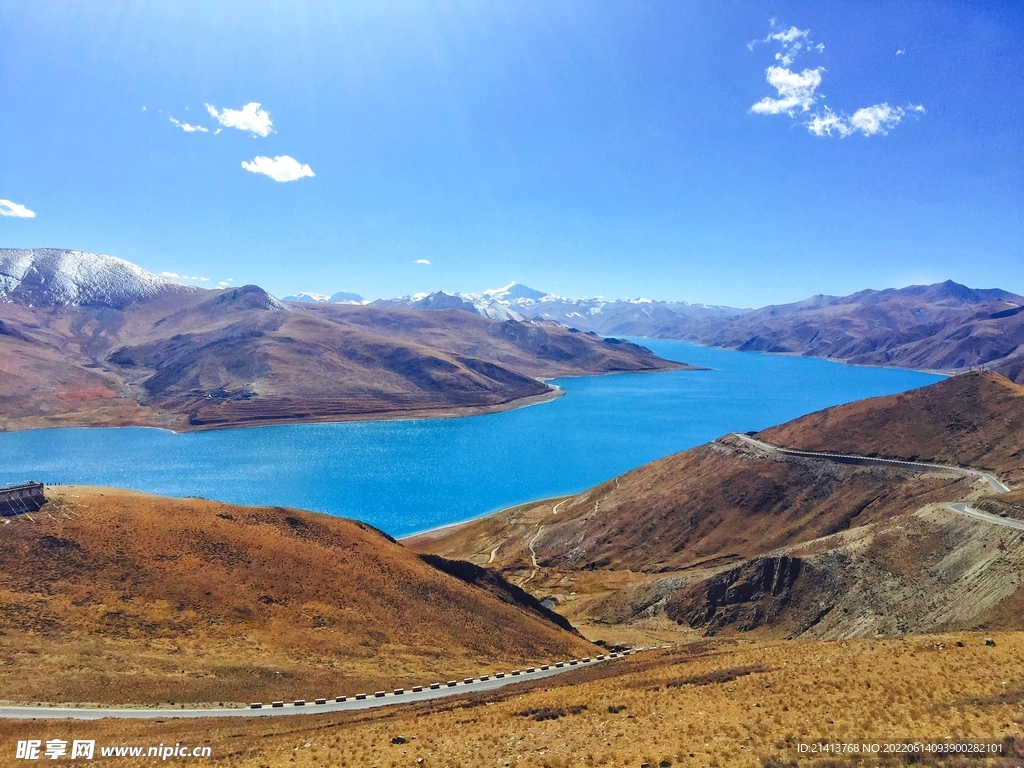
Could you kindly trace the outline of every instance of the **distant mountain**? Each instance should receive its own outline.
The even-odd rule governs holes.
[[[534,319],[555,321],[566,326],[603,335],[679,339],[730,349],[826,357],[856,364],[939,370],[953,372],[983,366],[1024,383],[1024,297],[1000,289],[973,289],[951,281],[936,284],[884,290],[866,290],[847,296],[816,295],[798,302],[753,310],[702,304],[635,299],[565,298],[516,283],[478,293],[424,294],[374,302],[379,305],[415,309],[460,309],[494,319]]]
[[[0,300],[34,307],[85,306],[103,306],[123,308],[137,301],[162,295],[187,293],[197,290],[149,272],[129,262],[110,256],[65,249],[0,249]]]
[[[640,346],[572,331],[554,323],[512,319],[496,320],[458,309],[463,300],[455,299],[448,310],[429,313],[345,302],[282,302],[257,285],[210,291],[178,285],[116,258],[77,252],[5,251],[0,322],[0,430],[60,425],[150,425],[182,430],[264,423],[467,413],[506,407],[527,398],[551,398],[558,392],[540,379],[563,375],[681,369]],[[432,301],[439,307],[452,299],[439,293]]]
[[[291,296],[284,297],[283,301],[291,301],[305,303],[363,303],[365,300],[359,294],[347,292],[339,292],[332,295],[328,295],[308,292],[302,292]]]
[[[519,283],[513,282],[501,288],[484,291],[483,295],[497,301],[504,301],[511,302],[519,299],[540,300],[549,294],[528,287]]]
[[[323,294],[308,292],[301,292],[297,294],[288,296],[283,298],[284,301],[291,301],[305,303],[328,303],[330,300],[330,296]]]
[[[567,298],[537,290],[518,283],[512,283],[502,288],[488,290],[478,293],[421,293],[395,299],[377,300],[374,305],[424,310],[457,308],[497,320],[514,320],[533,319],[555,321],[568,327],[608,336],[617,335],[656,337],[674,337],[707,319],[718,319],[736,316],[747,310],[682,302],[660,302],[642,298],[607,301],[602,298]]]
[[[512,309],[506,304],[474,294],[451,294],[441,291],[429,294],[416,294],[396,299],[383,299],[373,302],[373,306],[422,310],[437,310],[458,309],[495,320],[506,321],[510,320],[521,321],[526,319],[523,315]]]
[[[939,284],[884,290],[865,290],[846,297],[819,296],[793,304],[770,306],[736,315],[667,329],[664,335],[732,349],[798,354],[839,359],[854,364],[955,371],[983,365],[1022,383],[1024,376],[1024,297],[998,289],[978,290],[948,281]]]

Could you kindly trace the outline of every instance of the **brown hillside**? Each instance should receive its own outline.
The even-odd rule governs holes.
[[[892,396],[868,399],[823,410],[762,432],[758,435],[767,442],[798,450],[843,452],[935,462],[991,470],[1009,483],[1024,481],[1024,387],[996,373],[974,372],[954,377],[923,388]]]
[[[66,425],[150,425],[182,430],[262,423],[473,413],[557,395],[539,377],[686,368],[636,345],[576,332],[552,323],[495,321],[457,310],[428,312],[360,306],[283,304],[255,285],[228,290],[175,292],[135,302],[123,308],[99,306],[33,307],[10,303],[0,304],[0,366],[10,374],[0,378],[0,429]]]
[[[962,372],[981,365],[1024,383],[1024,297],[996,289],[974,289],[949,281],[942,283],[878,291],[869,289],[846,297],[816,296],[797,303],[772,306],[728,316],[704,316],[673,323],[662,335],[689,339],[707,345],[753,351],[789,353],[831,358],[857,364]]]
[[[738,561],[784,545],[817,538],[891,516],[934,500],[962,497],[969,484],[955,476],[918,474],[899,469],[839,465],[817,460],[768,455],[725,439],[658,460],[558,504],[557,514],[552,514],[554,503],[528,505],[455,527],[420,535],[403,541],[409,548],[484,564],[498,545],[493,563],[508,573],[529,572],[532,563],[530,546],[540,567],[573,571],[622,570],[650,573],[675,571],[702,564]]]
[[[526,604],[498,581],[476,587],[437,569],[377,531],[358,522],[288,509],[243,507],[195,499],[178,500],[110,489],[62,487],[47,490],[52,500],[37,514],[15,518],[0,528],[0,658],[0,690],[7,701],[142,703],[225,702],[336,695],[489,671],[492,666],[544,661],[590,651],[590,645],[546,619],[540,606]]]
[[[497,568],[535,595],[557,601],[557,609],[591,638],[625,638],[642,623],[650,638],[665,630],[659,620],[669,618],[685,629],[707,632],[765,629],[777,634],[832,637],[986,627],[1021,628],[1019,576],[1024,540],[1019,533],[993,523],[964,518],[941,504],[967,498],[983,509],[1008,517],[1023,517],[1019,491],[995,497],[987,483],[952,472],[922,473],[903,468],[862,466],[763,451],[735,437],[726,438],[654,462],[573,497],[526,505],[459,526],[414,537],[406,542],[410,547]],[[1010,483],[1020,478],[1024,389],[997,374],[966,374],[913,392],[840,406],[765,431],[759,436],[778,445],[806,450],[900,457],[991,469]]]

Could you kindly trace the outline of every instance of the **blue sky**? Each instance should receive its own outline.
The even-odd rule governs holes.
[[[948,279],[1024,292],[1024,6],[998,2],[580,2],[154,3],[0,2],[0,214],[0,246],[65,247],[114,254],[157,272],[261,285],[274,293],[354,291],[370,298],[433,290],[481,290],[515,280],[564,295],[638,296],[749,306]]]

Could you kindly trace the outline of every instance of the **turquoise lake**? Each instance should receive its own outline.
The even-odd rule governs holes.
[[[64,428],[0,434],[0,485],[28,480],[114,486],[173,496],[198,496],[236,503],[291,506],[361,519],[397,536],[469,518],[525,501],[577,492],[652,460],[735,431],[758,430],[828,406],[928,385],[942,377],[914,371],[847,366],[818,359],[746,353],[697,347],[685,342],[635,339],[663,356],[714,370],[556,379],[567,394],[553,401],[508,412],[460,418],[275,426],[184,434],[146,428]]]

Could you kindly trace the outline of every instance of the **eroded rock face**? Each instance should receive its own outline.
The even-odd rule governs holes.
[[[727,626],[746,631],[774,621],[786,604],[803,568],[803,560],[793,557],[768,557],[754,559],[709,579],[679,590],[666,603],[666,615],[678,623],[686,623],[696,629],[703,629],[710,634]]]

